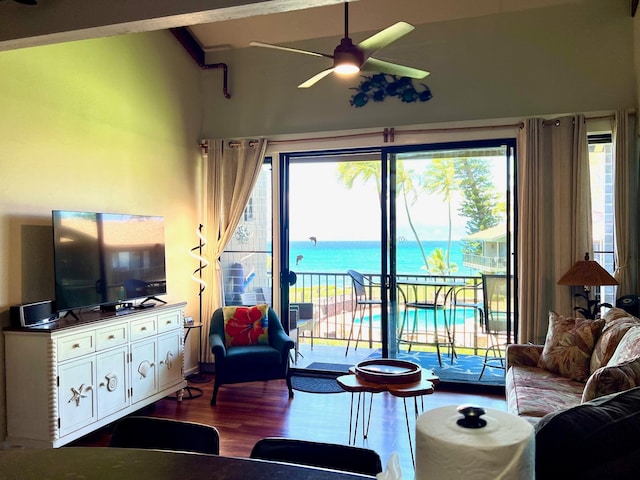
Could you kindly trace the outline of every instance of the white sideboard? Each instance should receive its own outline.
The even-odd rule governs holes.
[[[60,447],[166,396],[176,394],[179,402],[182,398],[182,390],[187,384],[184,378],[183,322],[185,302],[115,314],[95,313],[82,315],[78,320],[60,320],[53,325],[42,328],[18,329],[5,329],[5,338],[6,391],[8,443],[12,446],[37,447]]]

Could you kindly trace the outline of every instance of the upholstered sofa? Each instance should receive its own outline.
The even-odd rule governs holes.
[[[639,478],[640,464],[640,386],[616,393],[599,397],[572,407],[548,414],[535,425],[535,460],[536,480],[600,480],[604,479],[633,480]]]
[[[513,344],[508,346],[505,385],[508,409],[512,413],[521,416],[535,425],[546,415],[576,406],[600,397],[640,386],[640,320],[617,307],[608,310],[602,319],[594,320],[566,318],[551,311],[549,321],[549,329],[544,345]]]

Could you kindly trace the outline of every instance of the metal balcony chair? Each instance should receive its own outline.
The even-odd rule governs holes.
[[[452,311],[450,315],[454,324],[457,324],[457,316],[460,312],[465,319],[467,310],[471,310],[474,315],[474,323],[473,327],[474,341],[474,353],[477,354],[478,347],[477,342],[479,328],[484,330],[484,313],[483,290],[483,285],[482,280],[480,282],[455,289],[453,300],[451,307]]]
[[[175,451],[184,451],[219,455],[219,431],[213,426],[197,423],[156,417],[136,416],[127,416],[116,423],[109,445],[111,447],[149,449]]]
[[[369,298],[368,292],[375,288],[379,289],[380,285],[373,282],[367,279],[361,274],[354,270],[346,271],[352,280],[353,289],[355,300],[355,306],[353,310],[353,316],[345,354],[347,356],[356,323],[356,318],[359,312],[358,320],[359,326],[354,351],[357,347],[362,335],[362,327],[365,315],[365,309],[369,310],[368,318],[369,326],[371,327],[373,312],[373,307],[382,306],[382,300]],[[368,340],[371,342],[371,338]]]
[[[304,302],[300,303],[290,303],[290,314],[289,331],[296,330],[295,343],[294,363],[297,363],[297,356],[305,357],[299,352],[299,341],[301,332],[309,332],[311,348],[313,351],[314,343],[314,332],[316,324],[314,317],[314,305],[310,302]]]
[[[249,458],[291,463],[332,469],[375,477],[378,473],[382,472],[382,463],[379,454],[373,450],[367,448],[286,438],[263,438],[255,444]]]
[[[508,336],[511,327],[513,312],[512,300],[508,299],[507,294],[507,275],[494,275],[482,274],[483,296],[484,322],[484,329],[488,337],[488,344],[483,362],[483,366],[479,378],[481,379],[485,371],[486,367],[505,369],[506,361],[506,347],[509,340]],[[511,308],[506,308],[509,300],[511,303]]]

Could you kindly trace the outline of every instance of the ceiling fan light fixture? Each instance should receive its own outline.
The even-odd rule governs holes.
[[[361,70],[360,69],[357,64],[349,63],[341,63],[343,64],[336,65],[334,68],[334,72],[341,75],[349,75],[357,73]]]
[[[361,50],[354,46],[350,38],[347,37],[342,39],[340,44],[335,48],[333,57],[334,59],[334,69],[335,73],[346,75],[358,73],[364,61],[364,56]]]

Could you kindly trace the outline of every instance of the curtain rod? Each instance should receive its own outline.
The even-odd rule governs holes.
[[[384,143],[392,143],[397,135],[408,134],[435,133],[443,133],[461,131],[476,131],[491,130],[507,128],[524,128],[524,122],[519,122],[515,124],[505,124],[481,126],[459,127],[434,128],[399,130],[393,127],[385,129],[381,131],[367,133],[305,138],[289,140],[281,140],[269,141],[269,145],[274,145],[286,143],[296,143],[312,141],[343,140],[341,139],[375,137],[382,134]],[[607,115],[591,117],[585,117],[585,120],[590,120],[613,119],[614,115]],[[557,120],[549,120],[549,125],[557,124]]]
[[[232,148],[236,148],[241,146],[241,142],[239,141],[228,141],[228,146]],[[248,145],[249,147],[253,148],[257,146],[259,142],[258,140],[249,140]]]
[[[364,133],[314,137],[303,138],[284,140],[277,140],[269,141],[269,145],[288,144],[292,144],[313,141],[325,141],[342,140],[352,138],[369,138],[381,136],[384,143],[393,143],[396,135],[409,134],[438,133],[443,133],[461,131],[476,131],[491,130],[507,128],[516,128],[520,129],[524,128],[524,121],[513,124],[505,124],[481,126],[459,127],[434,128],[399,130],[393,127],[385,128],[381,131]],[[595,120],[614,119],[614,114],[589,117],[585,117],[585,120]],[[554,119],[552,120],[546,120],[542,123],[546,126],[558,125],[560,120]],[[237,147],[240,145],[240,141],[229,141],[229,147]],[[257,145],[258,140],[251,140],[248,146],[253,147]],[[635,115],[635,111],[630,110],[629,115]]]

